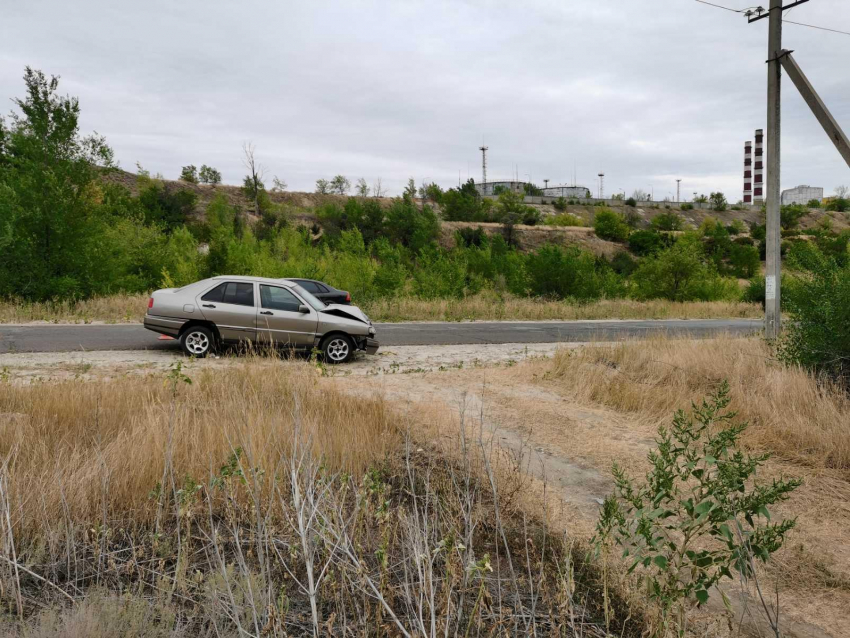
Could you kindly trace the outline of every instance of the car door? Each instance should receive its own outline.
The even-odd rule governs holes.
[[[318,313],[288,288],[279,286],[260,284],[260,305],[257,316],[257,324],[258,338],[263,342],[302,348],[309,348],[313,346],[318,324]],[[302,312],[300,308],[306,308],[307,312]]]
[[[196,301],[204,317],[215,324],[223,341],[242,341],[255,340],[257,336],[256,324],[257,312],[255,301],[255,284],[251,282],[223,282],[207,292],[199,296]]]

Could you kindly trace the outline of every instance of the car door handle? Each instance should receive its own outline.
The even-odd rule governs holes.
[[[263,315],[273,315],[273,312],[269,311],[263,311],[259,313]]]
[[[216,308],[216,306],[212,304],[203,304],[202,306],[206,308]]]

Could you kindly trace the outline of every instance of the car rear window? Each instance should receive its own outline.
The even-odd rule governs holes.
[[[203,301],[222,302],[225,289],[228,283],[222,283],[211,290],[201,297]]]
[[[320,292],[319,285],[315,282],[303,280],[299,280],[298,283],[301,287],[310,292],[315,293]]]
[[[248,306],[254,306],[254,284],[250,283],[228,282],[224,294],[223,303]]]

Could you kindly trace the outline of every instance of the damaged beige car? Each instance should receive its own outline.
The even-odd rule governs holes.
[[[218,276],[178,288],[157,290],[152,294],[144,320],[144,328],[179,339],[183,352],[190,356],[204,357],[222,345],[246,342],[275,345],[284,348],[311,351],[316,348],[322,352],[326,361],[333,364],[348,362],[359,350],[373,355],[379,348],[375,329],[367,316],[356,306],[324,303],[296,283],[289,280],[239,276]]]

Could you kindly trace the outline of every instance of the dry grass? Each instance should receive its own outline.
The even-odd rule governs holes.
[[[129,295],[121,294],[95,298],[83,301],[49,302],[28,302],[17,300],[0,300],[0,323],[24,323],[36,321],[44,321],[56,323],[88,323],[94,321],[102,321],[112,323],[135,323],[141,321],[146,311],[149,296],[145,294]]]
[[[105,505],[114,517],[129,516],[134,524],[148,522],[156,507],[148,495],[162,479],[167,457],[175,477],[202,480],[225,463],[238,447],[244,450],[244,462],[251,467],[274,468],[291,447],[294,423],[297,418],[326,464],[332,469],[360,473],[398,446],[398,434],[386,404],[380,400],[356,399],[317,387],[312,367],[248,360],[245,365],[218,372],[204,371],[191,384],[157,375],[127,377],[108,384],[70,381],[56,384],[18,385],[0,383],[0,456],[12,459],[10,478],[11,498],[21,506],[15,513],[20,525],[43,527],[63,518],[65,508],[75,520],[93,520]],[[103,484],[108,485],[108,502],[103,503]],[[38,499],[26,498],[38,493]]]
[[[590,347],[577,350],[559,350],[551,364],[549,375],[578,400],[596,403],[659,422],[668,420],[673,412],[705,397],[725,379],[729,382],[733,399],[731,408],[752,425],[746,434],[746,442],[755,447],[772,451],[785,459],[817,467],[833,468],[850,474],[850,399],[836,387],[817,380],[800,368],[788,367],[774,360],[770,349],[762,340],[724,338],[708,341],[657,338],[646,341],[625,343],[610,347]]]
[[[426,443],[422,450],[404,435],[405,423],[383,399],[344,395],[328,385],[313,365],[249,357],[238,367],[197,373],[189,384],[182,369],[145,378],[21,385],[0,383],[0,601],[7,612],[0,620],[0,636],[141,636],[434,635],[605,635],[588,615],[599,616],[592,568],[573,563],[573,546],[521,508],[525,478],[515,458],[459,433],[458,453],[449,460]],[[493,467],[514,469],[497,476]]]
[[[606,319],[702,319],[725,318],[760,318],[763,312],[758,305],[739,302],[696,302],[682,303],[663,301],[640,302],[629,300],[609,300],[586,304],[544,300],[485,292],[462,299],[428,300],[409,297],[376,300],[362,304],[363,309],[377,322],[492,320],[583,320]],[[33,303],[17,301],[0,301],[0,323],[23,323],[35,321],[44,321],[56,323],[86,323],[94,321],[113,323],[132,323],[141,321],[146,311],[148,294],[135,295],[117,295],[76,302],[55,302]]]
[[[520,320],[532,321],[541,320],[658,319],[758,318],[762,316],[762,309],[754,304],[735,302],[699,302],[679,303],[660,300],[656,301],[640,302],[629,300],[607,300],[585,304],[517,297],[490,293],[483,293],[463,299],[427,300],[412,298],[400,298],[375,301],[363,307],[374,321],[413,321]]]

